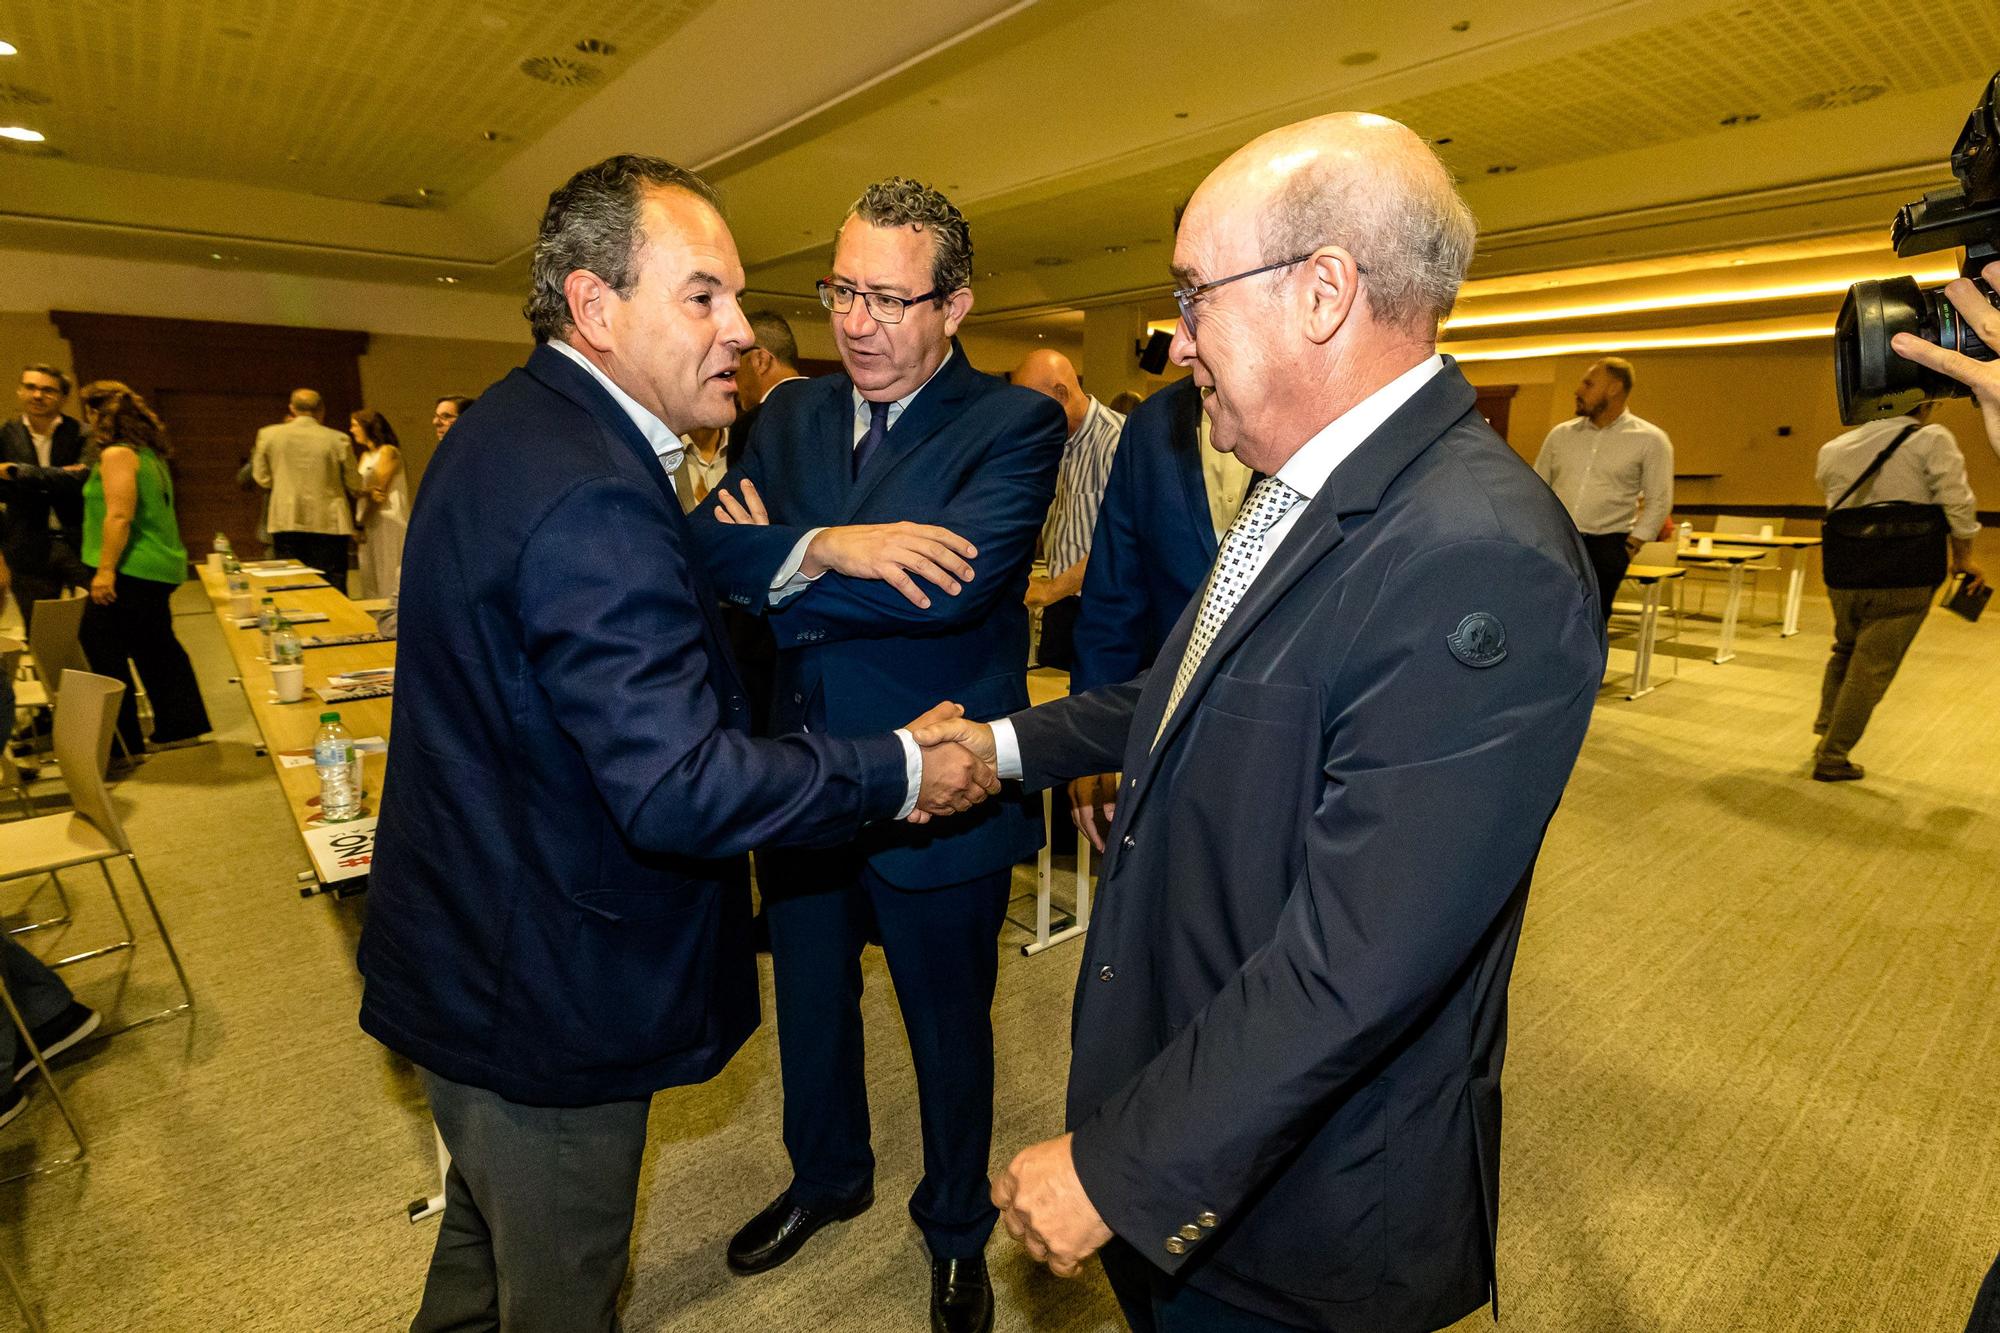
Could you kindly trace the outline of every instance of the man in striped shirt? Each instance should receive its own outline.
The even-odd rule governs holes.
[[[1010,376],[1015,385],[1033,389],[1055,400],[1065,412],[1069,433],[1059,471],[1055,496],[1039,542],[1049,575],[1031,578],[1025,600],[1029,608],[1042,611],[1037,660],[1041,666],[1067,671],[1074,667],[1073,635],[1092,534],[1125,418],[1083,391],[1076,370],[1066,356],[1052,349],[1039,349],[1029,354]]]

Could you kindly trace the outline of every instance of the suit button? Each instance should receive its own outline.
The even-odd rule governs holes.
[[[1213,1228],[1217,1225],[1219,1220],[1213,1212],[1203,1211],[1196,1218],[1197,1225],[1203,1228]]]
[[[1128,849],[1134,848],[1136,845],[1134,838],[1129,834],[1123,836],[1122,840],[1122,845]]]
[[[794,693],[793,698],[793,702],[796,704],[803,704],[803,696],[799,693]]]
[[[1187,1249],[1187,1244],[1179,1235],[1167,1237],[1164,1243],[1164,1247],[1168,1253],[1178,1256],[1185,1253]]]
[[[1101,982],[1112,982],[1115,978],[1115,973],[1114,968],[1110,965],[1104,965],[1099,969],[1098,978]]]
[[[1195,1242],[1201,1240],[1202,1232],[1198,1227],[1192,1224],[1188,1224],[1181,1227],[1178,1234],[1181,1239],[1190,1242]]]

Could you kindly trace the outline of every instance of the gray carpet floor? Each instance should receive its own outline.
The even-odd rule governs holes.
[[[1871,769],[1866,783],[1824,787],[1803,778],[1827,618],[1809,605],[1806,633],[1788,641],[1752,627],[1728,667],[1686,656],[1677,679],[1633,704],[1607,693],[1541,864],[1516,973],[1507,1092],[1500,1329],[1556,1333],[1956,1330],[2000,1239],[2000,895],[1990,870],[2000,849],[2000,701],[1992,684],[2000,629],[1933,616],[1856,758]],[[371,1330],[401,1327],[413,1310],[436,1225],[406,1221],[405,1204],[436,1187],[430,1128],[411,1069],[358,1032],[353,951],[366,900],[299,899],[294,882],[305,861],[206,610],[185,600],[179,622],[218,725],[214,744],[151,757],[115,793],[198,992],[198,1015],[83,1046],[57,1068],[91,1139],[86,1165],[0,1189],[0,1246],[53,1330]],[[913,1080],[885,970],[870,956],[868,1016],[880,1203],[771,1275],[735,1280],[720,1262],[728,1234],[784,1184],[774,1030],[767,1024],[719,1080],[656,1099],[625,1318],[628,1328],[879,1333],[926,1327],[923,1247],[901,1206],[920,1172]],[[1058,1129],[1075,946],[1024,959],[1011,928],[1001,950],[997,1156]],[[1004,1329],[1066,1333],[1120,1326],[1100,1276],[1064,1283],[1036,1270],[1003,1235],[991,1248]],[[168,1002],[172,977],[156,944],[69,970],[83,1000],[127,1014]],[[61,1149],[60,1124],[45,1093],[0,1138],[0,1175]],[[29,936],[44,954],[105,938],[113,923],[102,888],[77,875],[79,917],[63,939]],[[28,886],[13,885],[0,906],[17,913]]]

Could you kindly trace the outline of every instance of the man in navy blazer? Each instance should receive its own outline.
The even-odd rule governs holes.
[[[529,317],[541,346],[458,422],[433,459],[411,520],[401,601],[393,750],[381,803],[367,923],[360,944],[363,1028],[418,1065],[450,1160],[442,1225],[414,1329],[605,1330],[616,1326],[651,1093],[715,1075],[759,1021],[744,852],[765,843],[847,842],[869,822],[954,811],[979,800],[992,778],[967,755],[917,749],[887,729],[752,740],[748,705],[671,483],[682,431],[726,424],[734,413],[732,372],[751,335],[737,302],[744,280],[731,237],[703,180],[659,159],[619,156],[579,173],[551,196],[534,256]]]
[[[966,739],[1032,788],[1107,768],[1126,774],[1076,999],[1068,1108],[1069,1135],[1023,1150],[993,1187],[1010,1230],[1062,1275],[1097,1249],[1134,1329],[1423,1333],[1452,1323],[1493,1297],[1507,986],[1537,853],[1586,731],[1605,655],[1590,565],[1561,505],[1475,411],[1475,391],[1434,343],[1472,250],[1473,222],[1436,155],[1404,127],[1375,116],[1332,116],[1266,134],[1226,161],[1194,195],[1176,241],[1181,317],[1172,352],[1206,390],[1214,442],[1262,474],[1225,538],[1209,578],[1148,673],[993,724],[942,723],[927,736]]]
[[[1191,376],[1172,383],[1141,403],[1128,417],[1098,512],[1073,640],[1075,660],[1068,687],[1073,695],[1130,679],[1150,665],[1205,578],[1217,552],[1217,525],[1231,522],[1244,494],[1245,468],[1229,454],[1203,457],[1200,387]],[[1116,773],[1079,777],[1069,786],[1071,817],[1101,852],[1116,797]]]
[[[964,218],[938,191],[895,178],[867,188],[838,232],[831,276],[818,286],[846,372],[795,385],[766,401],[743,462],[693,516],[713,578],[734,603],[765,607],[771,585],[809,586],[766,612],[779,649],[774,725],[839,736],[868,734],[948,696],[984,719],[1025,707],[1028,628],[1023,596],[1035,540],[1052,498],[1068,425],[1054,401],[975,371],[953,337],[970,306],[971,245]],[[860,954],[873,933],[883,946],[916,1062],[926,1170],[909,1206],[931,1250],[933,1326],[956,1333],[990,1327],[993,1308],[982,1251],[997,1216],[987,1194],[994,1075],[990,1012],[1012,866],[1041,845],[1039,810],[1017,791],[942,826],[876,826],[840,848],[805,856],[758,856],[773,962],[792,1184],[732,1239],[727,1258],[737,1273],[759,1273],[787,1261],[819,1227],[871,1205],[873,1165],[863,1060]],[[855,536],[910,518],[944,527],[977,548],[967,573],[940,566],[871,582],[821,570]]]

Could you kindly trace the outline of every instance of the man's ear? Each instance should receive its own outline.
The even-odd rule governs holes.
[[[564,281],[563,287],[572,323],[579,337],[600,353],[611,351],[613,342],[608,325],[609,303],[619,299],[614,291],[597,275],[584,268],[569,272]]]
[[[1324,344],[1340,331],[1353,312],[1359,296],[1359,267],[1351,254],[1342,247],[1328,246],[1316,251],[1308,260],[1306,328],[1307,336],[1315,343]]]
[[[945,323],[945,331],[948,337],[956,334],[960,325],[970,312],[973,305],[973,294],[970,288],[962,287],[946,298],[944,303]]]

